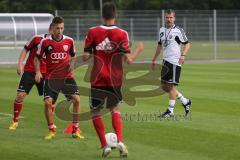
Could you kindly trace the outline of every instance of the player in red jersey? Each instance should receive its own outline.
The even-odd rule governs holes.
[[[17,94],[14,101],[14,114],[13,119],[9,127],[10,130],[16,130],[18,126],[18,121],[20,113],[22,109],[22,104],[24,100],[24,99],[30,92],[33,86],[36,85],[39,95],[42,96],[43,94],[43,86],[44,76],[41,78],[40,83],[36,83],[35,80],[34,57],[35,58],[37,50],[37,48],[41,40],[49,35],[50,35],[51,29],[51,24],[49,27],[49,33],[47,34],[38,35],[34,35],[26,44],[21,52],[19,57],[17,71],[18,75],[22,75],[18,86],[17,93]],[[45,58],[40,61],[40,72],[45,76],[46,68]],[[25,66],[23,63],[28,53],[29,53]]]
[[[107,145],[105,136],[104,125],[100,113],[106,98],[106,105],[109,109],[111,113],[112,117],[112,125],[114,129],[118,139],[118,145],[117,147],[120,151],[120,157],[126,157],[128,153],[127,147],[123,144],[122,131],[122,124],[119,105],[122,100],[121,89],[122,82],[123,76],[123,62],[126,61],[130,64],[143,49],[143,46],[141,42],[137,43],[137,47],[135,51],[130,54],[130,44],[128,36],[128,33],[124,30],[115,26],[116,9],[114,4],[108,2],[103,5],[102,13],[103,17],[104,25],[102,25],[90,28],[87,34],[85,41],[83,60],[85,61],[92,57],[94,62],[93,67],[91,73],[91,87],[90,106],[92,114],[92,120],[93,124],[101,142],[101,145],[103,149],[102,157],[107,157],[111,151],[111,147]]]
[[[35,59],[35,65],[36,75],[35,79],[38,83],[42,77],[39,65],[40,61],[45,53],[46,59],[46,72],[44,84],[44,96],[45,114],[48,125],[49,130],[48,134],[44,139],[51,139],[55,137],[56,131],[56,127],[54,124],[53,111],[52,113],[51,107],[56,101],[58,97],[60,90],[64,94],[67,99],[72,101],[73,105],[73,122],[72,138],[78,138],[82,139],[84,138],[80,133],[78,118],[80,111],[80,98],[78,88],[74,79],[74,76],[72,72],[74,66],[74,62],[76,58],[75,48],[73,39],[67,36],[63,35],[64,27],[64,21],[62,17],[55,17],[52,21],[53,27],[52,31],[52,35],[42,40],[38,49],[36,58]]]

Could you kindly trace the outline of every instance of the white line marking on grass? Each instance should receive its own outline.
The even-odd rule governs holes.
[[[12,118],[12,114],[6,113],[4,113],[0,112],[0,120],[10,118]],[[25,118],[23,116],[19,116],[19,118]]]

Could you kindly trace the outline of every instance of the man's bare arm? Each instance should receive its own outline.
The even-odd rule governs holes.
[[[23,63],[26,57],[28,51],[24,48],[21,52],[18,60],[17,73],[19,75],[21,75],[23,72],[24,64]]]
[[[130,62],[134,61],[135,58],[141,53],[144,48],[143,47],[143,43],[141,42],[137,42],[135,51],[133,53],[127,54],[125,56],[125,61],[126,59],[127,63],[132,63]]]

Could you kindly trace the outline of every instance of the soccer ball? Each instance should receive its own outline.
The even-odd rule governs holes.
[[[116,148],[117,146],[118,141],[117,136],[115,133],[106,133],[105,136],[108,146],[112,148]]]

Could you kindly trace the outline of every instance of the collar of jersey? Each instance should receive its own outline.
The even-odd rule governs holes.
[[[173,27],[170,27],[173,29],[177,26],[174,24]],[[165,27],[167,29],[171,29],[166,27]]]
[[[58,42],[63,41],[61,40],[65,39],[65,38],[64,34],[61,39],[59,41],[55,39],[54,38],[52,34],[50,37],[50,39],[55,41]]]
[[[115,25],[108,25],[104,24],[99,26],[102,28],[107,29],[114,29],[118,27]]]

